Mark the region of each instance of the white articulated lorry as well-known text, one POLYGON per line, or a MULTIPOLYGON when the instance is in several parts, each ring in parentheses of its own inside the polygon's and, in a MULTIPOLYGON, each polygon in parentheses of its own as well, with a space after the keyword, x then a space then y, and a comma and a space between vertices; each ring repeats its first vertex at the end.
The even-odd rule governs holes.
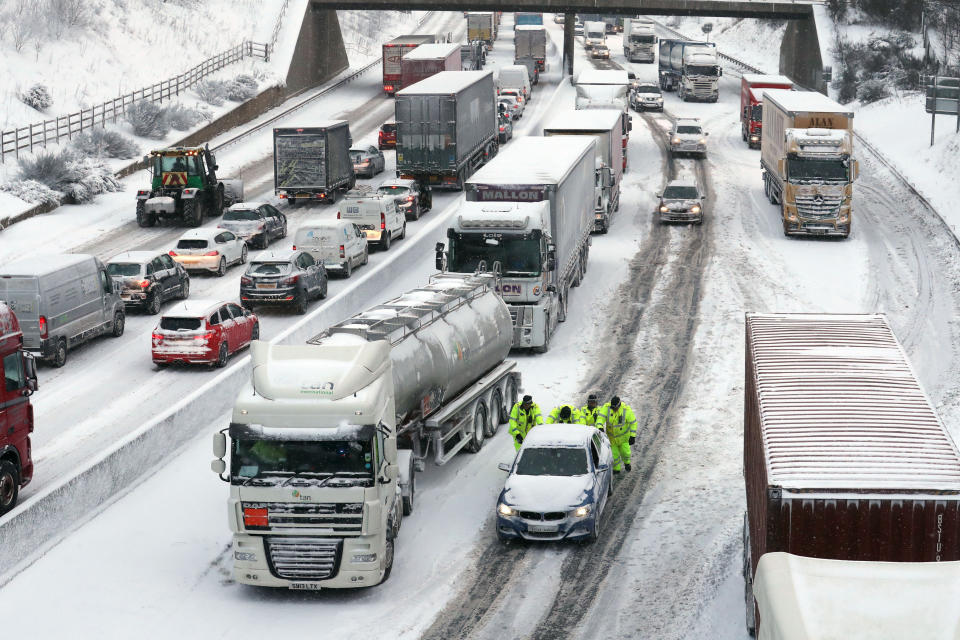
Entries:
POLYGON ((622 112, 614 109, 588 109, 577 111, 573 110, 557 114, 548 121, 543 130, 543 136, 593 136, 596 140, 596 170, 595 174, 594 231, 604 233, 608 231, 614 212, 619 210, 622 177, 623 173, 622 112))
POLYGON ((566 319, 570 288, 580 284, 586 269, 590 242, 589 235, 594 225, 595 138, 586 136, 527 137, 516 140, 493 161, 475 174, 465 185, 466 199, 448 232, 449 248, 439 243, 437 261, 451 272, 465 273, 489 269, 503 273, 500 293, 508 304, 513 326, 513 347, 546 352, 557 323, 566 319))
POLYGON ((442 465, 462 449, 477 452, 486 438, 494 435, 520 391, 520 374, 506 357, 511 349, 511 321, 508 309, 496 292, 496 275, 478 274, 435 275, 429 284, 343 321, 302 345, 281 346, 255 340, 252 346, 252 377, 237 397, 229 427, 214 435, 213 470, 230 483, 228 518, 233 535, 234 579, 243 584, 311 590, 373 586, 388 578, 393 564, 394 543, 403 515, 413 511, 416 471, 424 469, 428 454, 442 465), (223 459, 229 449, 229 467, 223 459))
POLYGON ((628 164, 628 148, 629 134, 632 128, 632 121, 629 111, 628 93, 630 81, 626 70, 610 70, 588 69, 578 74, 576 82, 575 110, 604 109, 616 109, 622 112, 621 122, 622 170, 626 171, 628 164))
POLYGON ((624 55, 630 62, 645 62, 654 63, 655 55, 657 39, 654 28, 654 23, 648 19, 634 19, 624 19, 623 41, 624 55))

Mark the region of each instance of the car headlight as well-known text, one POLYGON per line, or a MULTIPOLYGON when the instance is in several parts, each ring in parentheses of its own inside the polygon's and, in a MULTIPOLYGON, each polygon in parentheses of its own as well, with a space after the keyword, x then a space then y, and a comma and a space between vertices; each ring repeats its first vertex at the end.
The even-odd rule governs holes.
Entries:
POLYGON ((501 502, 498 507, 498 511, 500 515, 507 516, 511 516, 516 515, 517 511, 511 507, 501 502))
POLYGON ((669 208, 665 205, 661 205, 659 209, 660 213, 667 213, 669 212, 669 208))
POLYGON ((365 554, 353 554, 351 561, 354 563, 366 563, 373 562, 377 560, 377 553, 367 553, 365 554))
POLYGON ((576 508, 573 512, 572 515, 576 517, 583 517, 587 516, 590 512, 590 508, 587 504, 576 508))
POLYGON ((706 139, 704 138, 702 138, 697 142, 702 145, 706 145, 706 139))
POLYGON ((700 205, 694 205, 690 208, 691 213, 700 213, 701 209, 700 205))
POLYGON ((681 143, 681 139, 677 137, 676 137, 672 139, 672 144, 674 144, 676 145, 681 143))
POLYGON ((663 100, 662 96, 657 96, 655 99, 656 101, 660 102, 664 101, 663 100))

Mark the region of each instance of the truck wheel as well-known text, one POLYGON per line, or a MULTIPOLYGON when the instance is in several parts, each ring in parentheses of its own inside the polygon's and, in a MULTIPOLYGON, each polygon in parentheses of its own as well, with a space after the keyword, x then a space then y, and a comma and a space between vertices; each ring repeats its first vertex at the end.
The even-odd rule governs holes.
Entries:
POLYGON ((138 201, 136 207, 136 214, 138 225, 141 227, 152 227, 156 222, 156 217, 152 214, 148 214, 145 210, 145 201, 138 201))
POLYGON ((394 556, 394 540, 390 539, 386 541, 384 553, 384 561, 385 565, 383 578, 381 579, 380 584, 386 582, 389 578, 391 574, 394 556))
POLYGON ((743 532, 742 536, 744 553, 743 558, 743 574, 745 586, 745 622, 748 633, 752 636, 756 636, 756 607, 755 600, 752 589, 752 564, 750 558, 750 538, 747 519, 747 515, 745 512, 744 517, 743 532))
POLYGON ((473 453, 478 453, 481 449, 485 438, 487 427, 487 413, 486 408, 482 402, 478 402, 475 410, 473 423, 474 425, 473 434, 468 445, 465 447, 468 452, 473 453))
POLYGON ((549 349, 549 345, 551 336, 550 318, 548 314, 545 318, 545 327, 544 344, 533 348, 534 353, 547 353, 549 349))
POLYGON ((7 459, 0 461, 0 515, 1 515, 13 509, 17 502, 20 482, 20 474, 15 464, 7 459))
POLYGON ((567 314, 569 298, 569 288, 564 290, 561 296, 560 303, 560 307, 558 313, 558 322, 565 322, 567 319, 567 314))
POLYGON ((56 343, 54 353, 51 359, 51 362, 54 367, 59 368, 63 367, 67 360, 67 346, 65 338, 59 338, 56 343))
POLYGON ((123 335, 125 327, 125 314, 122 312, 117 312, 114 316, 112 328, 112 337, 120 337, 123 335))
POLYGON ((491 414, 487 424, 486 437, 493 437, 497 432, 500 426, 504 421, 504 416, 505 412, 503 404, 502 392, 498 389, 493 392, 492 403, 490 409, 491 414))
POLYGON ((413 463, 411 458, 411 463, 409 471, 410 484, 409 489, 409 495, 402 497, 403 516, 407 516, 411 515, 414 509, 416 482, 416 477, 413 463))

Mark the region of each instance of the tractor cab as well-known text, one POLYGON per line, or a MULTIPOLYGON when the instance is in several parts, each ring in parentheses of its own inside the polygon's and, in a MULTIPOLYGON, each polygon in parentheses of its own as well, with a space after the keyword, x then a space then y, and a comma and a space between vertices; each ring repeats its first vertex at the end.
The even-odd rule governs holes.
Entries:
POLYGON ((205 183, 215 183, 215 160, 212 153, 203 148, 191 148, 177 147, 168 149, 152 151, 150 155, 150 169, 153 176, 152 186, 156 190, 191 188, 203 188, 205 183))

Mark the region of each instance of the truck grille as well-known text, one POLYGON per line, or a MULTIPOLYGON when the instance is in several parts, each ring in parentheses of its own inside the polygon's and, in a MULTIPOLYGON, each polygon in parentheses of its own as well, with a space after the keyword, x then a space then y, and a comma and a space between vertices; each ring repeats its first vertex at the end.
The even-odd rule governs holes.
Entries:
POLYGON ((242 508, 266 508, 268 512, 268 529, 277 528, 287 529, 306 528, 317 528, 330 529, 334 535, 351 536, 360 535, 362 531, 362 503, 288 503, 284 502, 250 503, 244 502, 242 508))
POLYGON ((711 81, 694 81, 693 86, 693 91, 696 96, 712 96, 714 92, 714 83, 711 81))
POLYGON ((812 195, 814 196, 797 196, 796 199, 798 214, 801 218, 810 219, 830 219, 838 217, 840 208, 842 201, 842 196, 812 195))
POLYGON ((342 539, 279 537, 267 537, 265 541, 267 546, 271 572, 278 578, 290 580, 324 580, 336 575, 340 563, 342 548, 342 539))

